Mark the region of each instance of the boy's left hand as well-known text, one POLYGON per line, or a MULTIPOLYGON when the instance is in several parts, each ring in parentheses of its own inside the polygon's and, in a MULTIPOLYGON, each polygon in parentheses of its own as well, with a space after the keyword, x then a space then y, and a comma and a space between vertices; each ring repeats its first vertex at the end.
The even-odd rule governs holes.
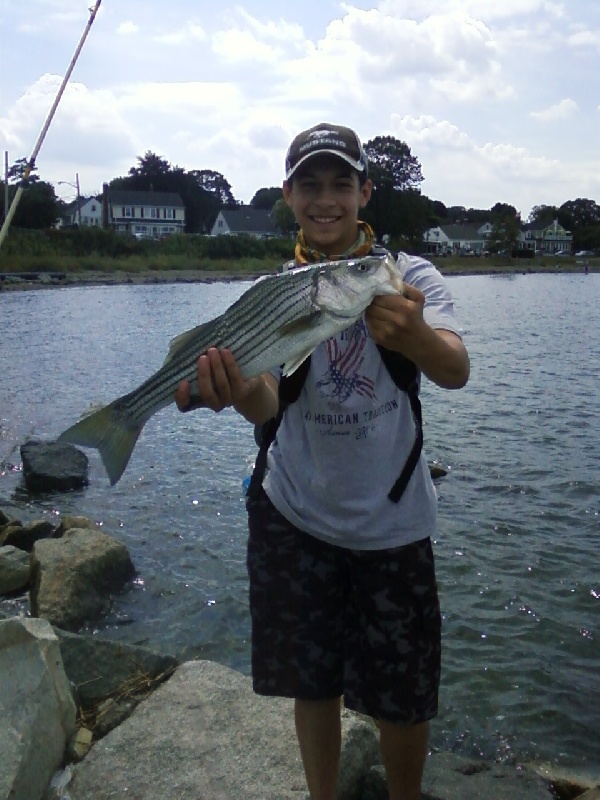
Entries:
POLYGON ((419 337, 426 325, 423 315, 425 296, 421 290, 409 284, 404 284, 404 295, 381 295, 375 297, 365 313, 365 319, 372 337, 376 343, 392 350, 399 350, 409 357, 412 342, 419 337))

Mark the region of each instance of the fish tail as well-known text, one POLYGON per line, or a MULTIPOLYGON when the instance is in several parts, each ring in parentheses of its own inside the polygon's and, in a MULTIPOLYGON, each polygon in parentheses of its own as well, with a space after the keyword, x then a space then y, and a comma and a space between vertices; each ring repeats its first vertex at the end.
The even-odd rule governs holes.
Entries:
POLYGON ((122 475, 129 461, 137 440, 143 428, 145 421, 138 422, 123 414, 119 414, 115 407, 119 401, 114 402, 87 416, 66 430, 58 437, 58 441, 86 447, 96 448, 99 452, 112 486, 116 484, 122 475))

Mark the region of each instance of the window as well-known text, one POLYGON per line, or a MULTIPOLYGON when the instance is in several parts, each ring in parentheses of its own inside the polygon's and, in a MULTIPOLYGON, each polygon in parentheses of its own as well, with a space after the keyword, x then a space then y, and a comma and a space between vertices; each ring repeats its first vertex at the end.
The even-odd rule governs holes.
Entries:
POLYGON ((134 215, 134 208, 132 207, 123 207, 122 210, 122 216, 125 217, 133 217, 134 215))

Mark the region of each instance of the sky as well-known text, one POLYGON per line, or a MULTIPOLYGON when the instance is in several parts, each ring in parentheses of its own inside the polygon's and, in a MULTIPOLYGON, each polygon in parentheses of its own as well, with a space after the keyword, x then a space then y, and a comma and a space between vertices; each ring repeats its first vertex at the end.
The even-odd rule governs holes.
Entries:
MULTIPOLYGON (((62 199, 72 200, 77 175, 82 195, 98 193, 103 183, 125 174, 147 150, 184 169, 213 169, 225 175, 238 202, 248 203, 259 188, 282 185, 285 151, 296 133, 321 121, 353 126, 364 143, 377 136, 392 136, 407 143, 423 169, 422 193, 449 206, 488 209, 498 202, 514 204, 525 221, 534 205, 557 205, 582 197, 600 203, 600 0, 381 0, 377 2, 246 0, 103 0, 36 161, 39 177, 54 184, 62 199)), ((0 148, 13 161, 30 157, 90 15, 94 0, 0 0, 0 148)))

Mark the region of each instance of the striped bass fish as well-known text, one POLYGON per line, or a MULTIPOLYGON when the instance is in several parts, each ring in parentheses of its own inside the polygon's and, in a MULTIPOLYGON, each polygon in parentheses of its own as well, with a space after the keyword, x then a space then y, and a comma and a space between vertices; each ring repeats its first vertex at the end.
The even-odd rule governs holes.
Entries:
POLYGON ((176 389, 181 380, 187 379, 197 394, 197 359, 210 348, 229 349, 237 361, 244 378, 248 379, 283 365, 285 375, 291 375, 321 342, 350 326, 360 317, 376 295, 401 294, 403 289, 402 273, 392 255, 319 263, 260 278, 221 315, 172 339, 169 351, 162 367, 136 389, 82 419, 61 434, 57 441, 98 449, 111 484, 115 484, 123 474, 144 425, 156 412, 173 402, 176 389))

